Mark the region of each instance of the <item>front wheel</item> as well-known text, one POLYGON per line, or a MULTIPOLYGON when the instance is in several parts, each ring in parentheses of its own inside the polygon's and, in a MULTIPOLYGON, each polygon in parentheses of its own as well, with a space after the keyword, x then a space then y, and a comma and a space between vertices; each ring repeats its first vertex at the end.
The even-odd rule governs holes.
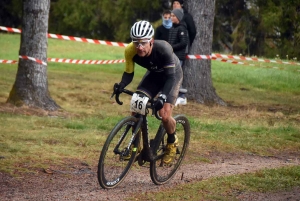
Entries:
POLYGON ((178 138, 178 144, 175 157, 173 161, 169 164, 164 164, 162 158, 166 148, 167 142, 167 135, 165 129, 164 130, 161 124, 159 131, 155 140, 155 143, 153 147, 153 151, 156 159, 150 163, 150 175, 153 182, 158 185, 164 184, 170 180, 173 177, 180 166, 182 161, 184 158, 189 144, 190 138, 190 125, 188 119, 183 115, 178 115, 173 118, 176 120, 176 134, 178 138))
POLYGON ((131 145, 132 137, 132 132, 138 120, 138 119, 132 116, 128 116, 120 121, 114 128, 109 135, 102 149, 101 154, 99 159, 97 175, 98 177, 98 181, 101 187, 107 189, 113 188, 120 184, 126 176, 135 160, 138 151, 138 147, 141 136, 139 131, 131 145))

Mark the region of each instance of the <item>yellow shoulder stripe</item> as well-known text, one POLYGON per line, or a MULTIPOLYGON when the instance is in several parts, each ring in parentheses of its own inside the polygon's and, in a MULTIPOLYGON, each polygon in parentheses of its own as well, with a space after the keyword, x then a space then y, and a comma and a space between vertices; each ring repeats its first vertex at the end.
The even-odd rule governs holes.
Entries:
POLYGON ((127 46, 126 45, 125 52, 125 72, 128 73, 133 73, 134 71, 134 64, 133 60, 132 60, 134 56, 135 56, 137 52, 136 53, 136 49, 132 42, 127 46))

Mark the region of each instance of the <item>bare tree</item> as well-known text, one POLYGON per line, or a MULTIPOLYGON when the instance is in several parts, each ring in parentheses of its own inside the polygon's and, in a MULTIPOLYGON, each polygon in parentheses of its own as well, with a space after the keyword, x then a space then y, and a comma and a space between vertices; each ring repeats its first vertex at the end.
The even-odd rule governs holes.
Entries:
MULTIPOLYGON (((217 94, 213 85, 211 74, 211 60, 187 60, 185 65, 183 86, 188 89, 188 98, 204 104, 210 104, 214 103, 225 106, 226 104, 217 94)), ((213 29, 215 10, 215 0, 186 0, 184 4, 189 13, 193 16, 197 31, 197 34, 193 43, 190 53, 191 54, 211 55, 212 49, 213 33, 213 29)))
MULTIPOLYGON (((48 89, 47 70, 47 65, 35 62, 35 61, 24 59, 19 59, 18 69, 15 82, 10 92, 7 102, 11 103, 18 106, 26 105, 31 107, 35 107, 50 111, 54 111, 60 108, 50 96, 48 89)), ((43 61, 47 64, 47 49, 48 43, 47 39, 49 11, 50 7, 50 0, 23 0, 22 32, 21 37, 21 41, 19 55, 22 55, 30 57, 43 61)))

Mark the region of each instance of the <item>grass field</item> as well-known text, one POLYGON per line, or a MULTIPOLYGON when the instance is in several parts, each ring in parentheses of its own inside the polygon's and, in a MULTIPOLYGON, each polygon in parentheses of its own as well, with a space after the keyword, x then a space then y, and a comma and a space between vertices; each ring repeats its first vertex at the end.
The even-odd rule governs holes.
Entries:
MULTIPOLYGON (((93 166, 97 165, 99 153, 106 137, 118 120, 129 114, 129 108, 126 104, 130 97, 120 96, 125 105, 119 106, 110 99, 113 84, 121 79, 124 64, 89 65, 54 63, 48 62, 48 72, 49 90, 52 98, 63 108, 60 112, 50 115, 46 112, 27 108, 15 108, 5 103, 14 82, 18 64, 0 64, 0 171, 16 175, 21 172, 28 171, 33 171, 38 168, 46 168, 52 164, 63 165, 65 160, 75 160, 84 161, 93 166)), ((260 156, 273 156, 285 154, 291 154, 299 156, 300 148, 300 80, 300 66, 276 64, 279 69, 273 68, 274 64, 258 63, 254 66, 235 65, 212 60, 212 76, 214 85, 219 96, 228 103, 230 107, 210 106, 200 105, 190 99, 187 106, 175 108, 174 113, 185 113, 191 121, 192 133, 189 152, 185 163, 204 162, 211 162, 205 153, 210 152, 244 154, 250 153, 260 156)), ((211 179, 183 187, 195 194, 201 189, 216 198, 233 189, 264 192, 300 186, 300 166, 295 166, 288 168, 262 171, 258 173, 217 179, 211 179), (272 185, 274 180, 281 185, 272 185)), ((68 41, 49 39, 48 58, 89 59, 93 60, 116 59, 123 59, 123 48, 68 41)), ((0 34, 0 47, 0 59, 17 60, 19 47, 19 35, 11 34, 0 34)), ((145 70, 137 66, 134 80, 128 88, 135 89, 145 70)), ((155 118, 150 118, 149 129, 153 134, 158 124, 155 118)), ((173 191, 169 194, 176 196, 173 191)))

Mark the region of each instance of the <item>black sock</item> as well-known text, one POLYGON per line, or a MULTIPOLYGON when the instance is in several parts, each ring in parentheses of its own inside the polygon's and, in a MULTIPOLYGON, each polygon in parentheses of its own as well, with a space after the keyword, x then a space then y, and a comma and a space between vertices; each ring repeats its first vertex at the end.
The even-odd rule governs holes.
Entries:
POLYGON ((166 134, 168 135, 167 139, 167 143, 174 143, 175 141, 175 136, 176 132, 172 133, 174 134, 166 134))

